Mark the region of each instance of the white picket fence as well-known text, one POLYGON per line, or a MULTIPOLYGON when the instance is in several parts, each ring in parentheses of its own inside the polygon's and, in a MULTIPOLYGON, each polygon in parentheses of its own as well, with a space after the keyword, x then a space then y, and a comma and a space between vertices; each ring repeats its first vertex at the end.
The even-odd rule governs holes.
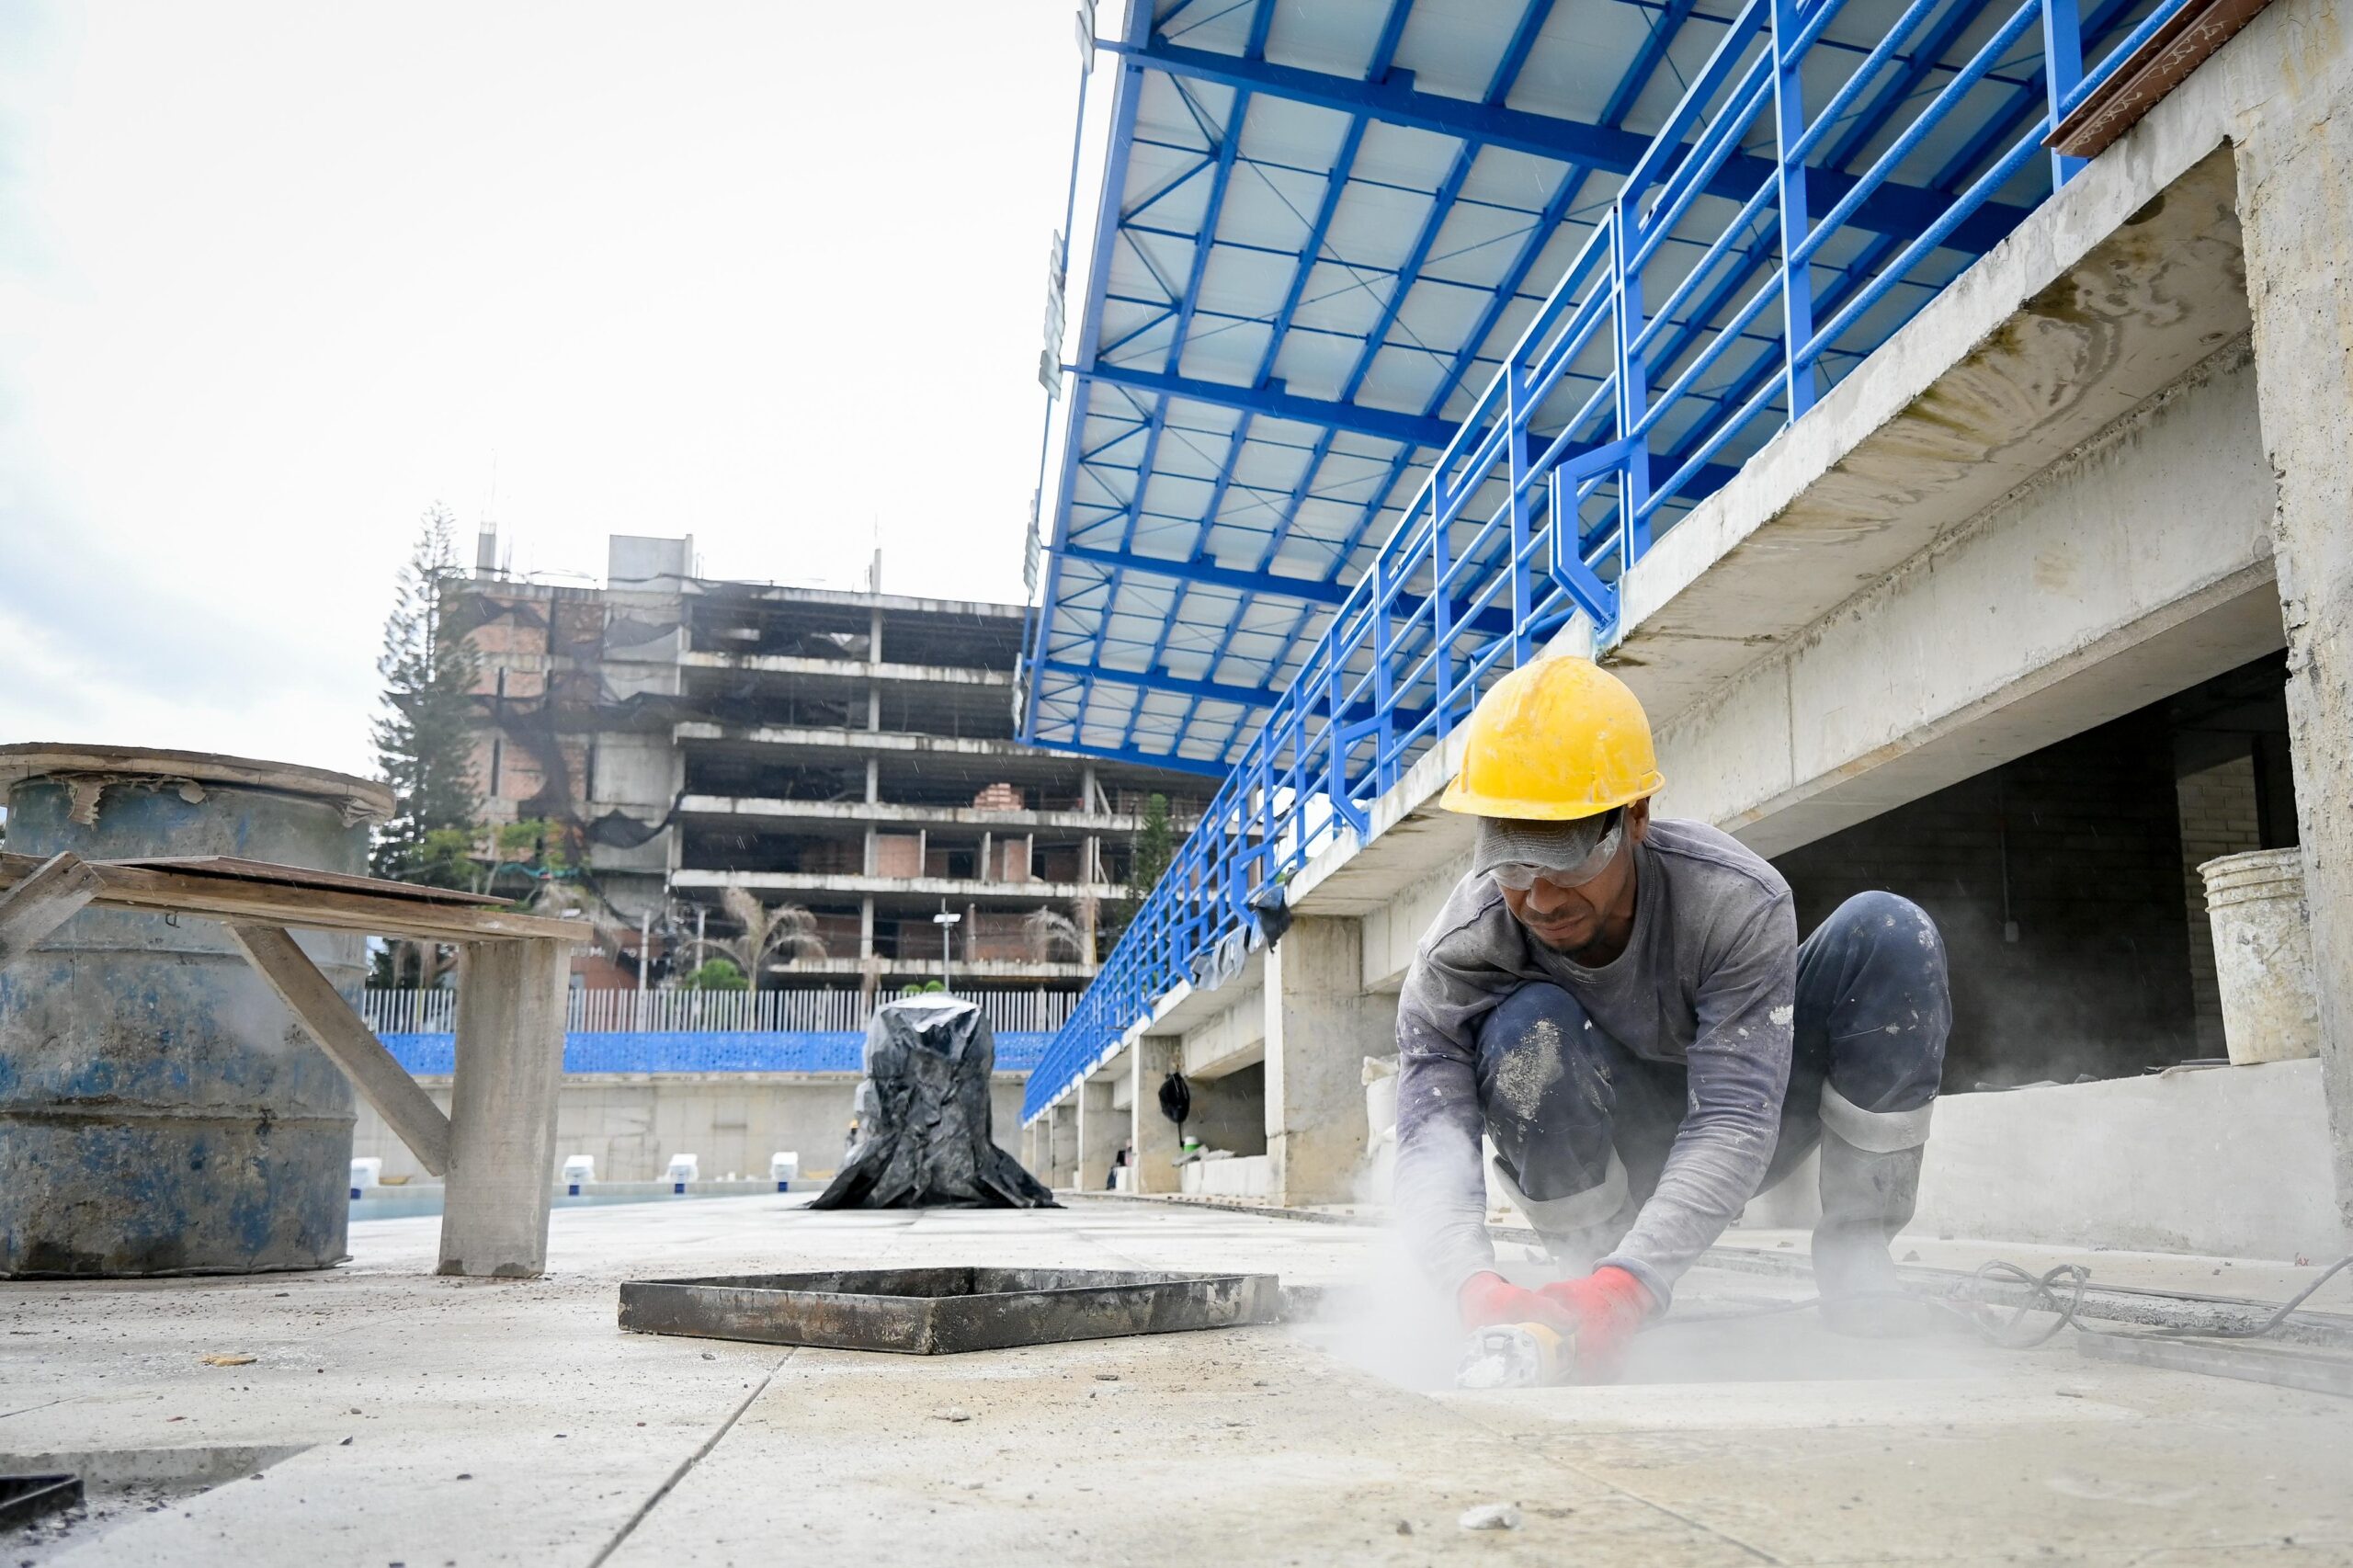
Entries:
MULTIPOLYGON (((729 993, 694 991, 574 990, 570 994, 567 1029, 574 1032, 863 1031, 870 1009, 856 990, 826 988, 729 993)), ((429 1034, 455 1032, 455 993, 449 990, 369 988, 359 1009, 363 1017, 379 1034, 429 1034)), ((995 1032, 1054 1032, 1067 1021, 1076 998, 1073 993, 1040 990, 991 991, 972 994, 995 1032)))

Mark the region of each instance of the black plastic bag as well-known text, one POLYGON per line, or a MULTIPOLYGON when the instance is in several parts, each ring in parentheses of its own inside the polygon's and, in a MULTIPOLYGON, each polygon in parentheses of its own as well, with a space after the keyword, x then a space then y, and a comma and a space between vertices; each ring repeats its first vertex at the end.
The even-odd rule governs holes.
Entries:
POLYGON ((990 1094, 995 1044, 990 1026, 975 1004, 931 994, 883 1004, 868 1025, 859 1101, 861 1136, 844 1165, 812 1205, 813 1209, 950 1207, 1057 1207, 1051 1193, 994 1142, 990 1094))

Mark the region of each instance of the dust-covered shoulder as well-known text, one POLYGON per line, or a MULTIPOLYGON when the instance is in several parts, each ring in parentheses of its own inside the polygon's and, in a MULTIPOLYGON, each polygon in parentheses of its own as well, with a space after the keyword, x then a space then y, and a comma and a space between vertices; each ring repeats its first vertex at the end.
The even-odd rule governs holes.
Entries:
POLYGON ((1706 824, 1691 820, 1660 818, 1650 823, 1646 841, 1653 852, 1682 862, 1683 868, 1726 885, 1728 891, 1737 892, 1743 882, 1752 886, 1764 903, 1790 896, 1787 880, 1768 861, 1730 835, 1706 824))
POLYGON ((1729 835, 1704 824, 1677 819, 1654 821, 1647 841, 1672 883, 1676 923, 1695 939, 1703 963, 1732 962, 1734 955, 1757 949, 1795 950, 1794 901, 1785 879, 1767 861, 1729 835))

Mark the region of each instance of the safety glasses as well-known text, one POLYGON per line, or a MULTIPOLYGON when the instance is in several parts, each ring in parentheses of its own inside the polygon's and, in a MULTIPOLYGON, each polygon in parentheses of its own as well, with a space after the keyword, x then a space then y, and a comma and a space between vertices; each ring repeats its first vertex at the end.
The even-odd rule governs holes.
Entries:
POLYGON ((1608 869, 1618 855, 1623 837, 1623 819, 1620 819, 1579 864, 1566 868, 1543 867, 1523 862, 1504 863, 1492 869, 1490 874, 1498 884, 1512 891, 1528 892, 1539 879, 1562 886, 1577 886, 1593 881, 1608 869))

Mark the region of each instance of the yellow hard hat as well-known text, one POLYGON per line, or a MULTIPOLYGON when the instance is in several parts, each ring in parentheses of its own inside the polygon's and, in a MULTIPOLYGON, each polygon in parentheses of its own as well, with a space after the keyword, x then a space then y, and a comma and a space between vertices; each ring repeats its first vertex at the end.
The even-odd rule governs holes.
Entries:
POLYGON ((1567 821, 1589 817, 1650 796, 1662 788, 1649 722, 1640 701, 1624 683, 1586 658, 1563 656, 1542 659, 1509 673, 1482 698, 1469 722, 1464 762, 1440 801, 1445 809, 1464 814, 1535 821, 1567 821))

